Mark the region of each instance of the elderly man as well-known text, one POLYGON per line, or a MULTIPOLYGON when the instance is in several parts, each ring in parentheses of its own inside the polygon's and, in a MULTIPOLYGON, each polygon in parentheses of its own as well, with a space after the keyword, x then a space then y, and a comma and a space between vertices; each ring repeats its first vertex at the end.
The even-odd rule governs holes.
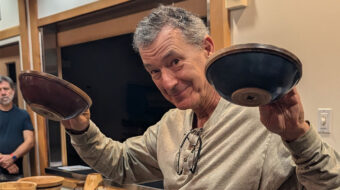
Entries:
POLYGON ((14 105, 12 101, 15 93, 15 89, 13 81, 8 77, 0 75, 0 181, 14 181, 18 179, 23 176, 22 158, 34 145, 34 136, 33 127, 31 123, 30 117, 26 111, 21 109, 14 105))
POLYGON ((178 107, 166 113, 159 122, 152 126, 141 136, 131 138, 122 143, 117 142, 104 136, 90 119, 89 111, 74 119, 62 121, 71 136, 73 145, 82 158, 92 167, 108 177, 119 183, 138 183, 163 179, 165 189, 267 189, 335 189, 340 187, 340 174, 339 155, 323 141, 304 119, 303 108, 296 88, 275 103, 257 108, 251 108, 238 106, 224 100, 208 82, 205 77, 205 67, 207 60, 214 52, 214 43, 201 19, 182 9, 169 6, 160 6, 138 24, 134 37, 134 47, 140 54, 145 68, 158 88, 166 99, 178 107))

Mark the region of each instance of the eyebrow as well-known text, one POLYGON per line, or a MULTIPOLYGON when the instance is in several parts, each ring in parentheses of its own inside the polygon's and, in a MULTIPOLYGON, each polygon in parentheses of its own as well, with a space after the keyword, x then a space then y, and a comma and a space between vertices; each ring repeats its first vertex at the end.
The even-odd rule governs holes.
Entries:
POLYGON ((162 61, 164 61, 170 57, 175 55, 179 55, 176 51, 172 50, 171 50, 165 54, 166 55, 162 57, 162 61))
MULTIPOLYGON (((171 50, 165 54, 161 59, 162 63, 163 62, 170 57, 174 55, 178 55, 178 53, 176 51, 172 50, 171 50)), ((152 67, 152 65, 147 63, 143 64, 145 69, 147 69, 151 67, 152 67)))
POLYGON ((143 65, 146 70, 149 70, 147 69, 153 66, 150 64, 146 64, 148 63, 144 64, 143 65))

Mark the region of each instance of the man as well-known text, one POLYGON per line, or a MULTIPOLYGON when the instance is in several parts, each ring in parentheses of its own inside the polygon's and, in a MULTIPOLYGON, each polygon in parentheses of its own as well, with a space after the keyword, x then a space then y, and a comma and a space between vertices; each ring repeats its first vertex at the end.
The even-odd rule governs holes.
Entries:
POLYGON ((20 109, 14 105, 12 101, 15 93, 15 89, 13 81, 8 77, 0 75, 0 181, 15 181, 23 176, 22 158, 34 145, 34 136, 33 127, 30 118, 28 114, 25 110, 20 109))
POLYGON ((164 180, 164 189, 261 189, 265 190, 272 189, 333 189, 340 188, 340 174, 339 155, 334 150, 322 141, 315 131, 305 122, 303 108, 296 88, 275 103, 260 107, 260 109, 237 106, 224 100, 207 81, 205 77, 205 67, 207 59, 214 51, 214 44, 205 26, 201 20, 185 10, 169 6, 160 6, 138 24, 134 37, 134 47, 139 52, 145 67, 163 96, 177 107, 166 113, 159 122, 152 126, 141 136, 131 138, 122 143, 117 142, 104 136, 91 120, 89 111, 74 119, 63 121, 63 124, 70 133, 73 145, 82 158, 92 167, 106 176, 119 183, 138 183, 155 180, 164 180))

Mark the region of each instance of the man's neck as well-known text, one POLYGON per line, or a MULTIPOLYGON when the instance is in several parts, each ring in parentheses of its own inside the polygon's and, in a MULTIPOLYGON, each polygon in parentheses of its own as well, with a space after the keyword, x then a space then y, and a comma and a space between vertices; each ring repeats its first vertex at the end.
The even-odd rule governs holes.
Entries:
POLYGON ((12 109, 13 107, 13 103, 12 102, 6 105, 0 104, 0 110, 3 111, 8 111, 12 109))
POLYGON ((213 91, 213 93, 210 93, 206 103, 205 102, 204 107, 200 107, 194 110, 195 116, 193 122, 193 128, 201 128, 210 117, 217 106, 220 99, 221 98, 216 91, 213 91))

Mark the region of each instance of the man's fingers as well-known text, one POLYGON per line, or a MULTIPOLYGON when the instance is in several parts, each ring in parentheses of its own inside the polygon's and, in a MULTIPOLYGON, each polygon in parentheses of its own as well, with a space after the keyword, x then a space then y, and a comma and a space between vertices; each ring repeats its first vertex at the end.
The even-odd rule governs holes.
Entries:
POLYGON ((90 117, 90 110, 88 109, 79 115, 73 118, 66 120, 61 121, 61 123, 66 129, 79 130, 79 131, 84 129, 89 125, 90 117))
POLYGON ((70 128, 70 121, 68 120, 62 120, 61 122, 64 127, 68 129, 70 128))
POLYGON ((7 168, 8 172, 11 174, 15 174, 19 172, 19 169, 16 164, 13 164, 7 168))

